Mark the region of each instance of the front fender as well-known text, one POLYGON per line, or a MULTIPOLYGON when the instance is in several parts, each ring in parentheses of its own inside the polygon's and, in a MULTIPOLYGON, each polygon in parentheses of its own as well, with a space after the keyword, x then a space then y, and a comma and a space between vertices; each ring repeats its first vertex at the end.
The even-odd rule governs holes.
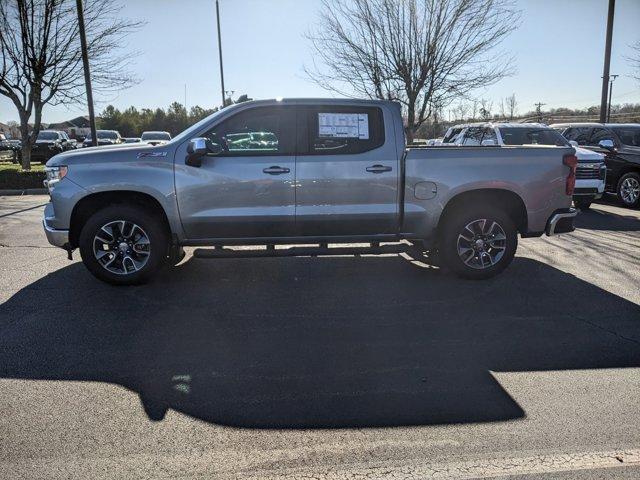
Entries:
POLYGON ((81 187, 85 194, 74 199, 76 203, 86 196, 104 192, 134 192, 148 195, 155 199, 164 210, 172 232, 183 238, 182 226, 179 220, 174 184, 173 164, 167 161, 158 161, 154 158, 147 161, 112 163, 102 163, 76 164, 69 167, 68 176, 69 180, 81 187))

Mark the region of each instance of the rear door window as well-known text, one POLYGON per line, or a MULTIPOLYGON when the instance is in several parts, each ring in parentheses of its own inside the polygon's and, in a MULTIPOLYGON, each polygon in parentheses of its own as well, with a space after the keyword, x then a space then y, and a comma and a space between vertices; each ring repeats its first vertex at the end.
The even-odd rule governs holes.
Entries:
POLYGON ((497 136, 494 128, 488 127, 486 127, 482 138, 482 142, 487 141, 492 141, 494 146, 498 144, 497 137, 497 136))
POLYGON ((472 127, 467 129, 462 144, 465 146, 477 146, 481 145, 482 138, 484 133, 484 128, 480 127, 472 127))
POLYGON ((597 146, 601 140, 611 140, 615 143, 614 135, 608 130, 604 128, 594 128, 594 129, 589 142, 589 145, 593 146, 597 146))
POLYGON ((545 128, 505 127, 501 127, 500 130, 504 145, 547 145, 564 146, 568 145, 567 140, 555 130, 550 128, 545 128))
POLYGON ((565 132, 563 136, 568 140, 572 140, 576 141, 580 145, 587 145, 590 137, 592 128, 590 127, 571 127, 565 132))
POLYGON ((303 138, 300 154, 327 155, 356 154, 366 152, 381 147, 384 143, 384 123, 382 109, 375 107, 328 106, 308 107, 304 110, 303 117, 306 116, 306 124, 307 130, 306 143, 303 138))

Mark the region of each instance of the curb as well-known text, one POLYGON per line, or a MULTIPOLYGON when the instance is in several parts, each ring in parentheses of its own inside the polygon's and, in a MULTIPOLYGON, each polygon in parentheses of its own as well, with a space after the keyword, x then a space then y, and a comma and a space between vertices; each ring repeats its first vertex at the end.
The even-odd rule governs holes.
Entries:
POLYGON ((0 196, 10 196, 31 195, 44 195, 48 194, 48 190, 45 188, 33 188, 31 189, 0 189, 0 196))

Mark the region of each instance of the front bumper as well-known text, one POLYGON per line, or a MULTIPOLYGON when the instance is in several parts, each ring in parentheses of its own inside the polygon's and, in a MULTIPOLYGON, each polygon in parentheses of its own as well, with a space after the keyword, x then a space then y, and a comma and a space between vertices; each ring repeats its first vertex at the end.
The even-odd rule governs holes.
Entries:
POLYGON ((69 230, 61 230, 55 229, 49 226, 45 217, 43 220, 43 226, 48 242, 52 245, 63 248, 69 248, 69 230))
POLYGON ((545 232, 547 236, 551 236, 563 233, 568 233, 575 230, 574 221, 579 211, 574 208, 568 208, 566 209, 556 210, 549 219, 546 226, 545 232))

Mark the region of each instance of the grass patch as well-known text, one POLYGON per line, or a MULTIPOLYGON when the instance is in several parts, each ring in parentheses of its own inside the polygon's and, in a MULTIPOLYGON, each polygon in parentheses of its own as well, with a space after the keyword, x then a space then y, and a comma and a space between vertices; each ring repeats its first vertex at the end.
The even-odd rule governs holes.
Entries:
POLYGON ((0 189, 23 189, 44 188, 43 183, 45 178, 44 165, 40 164, 31 164, 32 171, 22 171, 21 166, 10 162, 0 162, 0 189))

